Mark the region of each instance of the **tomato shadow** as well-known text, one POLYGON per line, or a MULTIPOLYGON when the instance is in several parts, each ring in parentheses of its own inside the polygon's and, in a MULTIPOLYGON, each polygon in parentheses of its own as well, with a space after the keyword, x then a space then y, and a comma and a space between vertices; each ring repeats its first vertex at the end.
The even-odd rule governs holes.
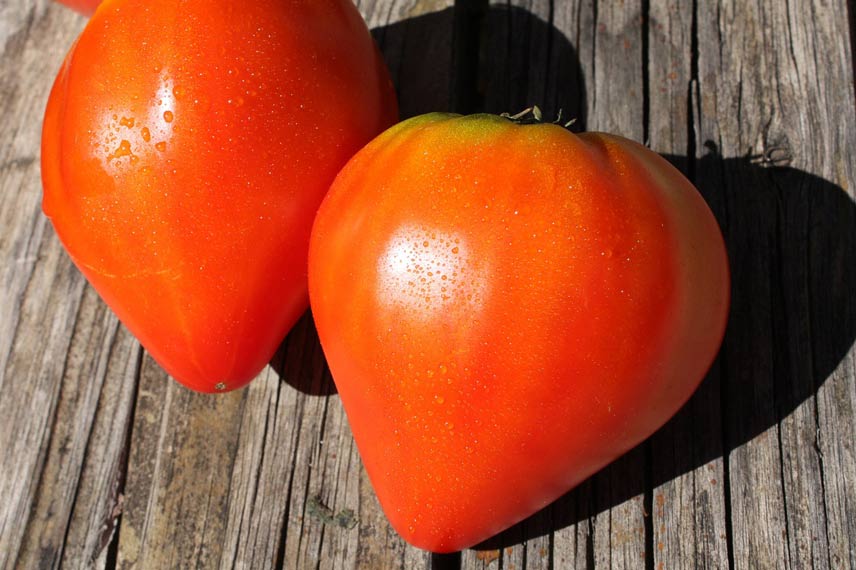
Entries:
POLYGON ((269 364, 280 377, 280 381, 288 384, 293 388, 305 394, 313 396, 329 396, 337 393, 336 388, 329 371, 312 317, 311 311, 307 311, 297 322, 283 341, 269 364))
POLYGON ((536 102, 550 121, 561 113, 564 122, 577 119, 571 130, 579 130, 585 123, 586 100, 580 61, 573 46, 563 34, 552 25, 522 8, 505 5, 489 5, 487 0, 457 0, 455 7, 407 18, 389 25, 374 27, 372 32, 387 64, 399 98, 400 115, 402 119, 433 111, 515 113, 536 102))

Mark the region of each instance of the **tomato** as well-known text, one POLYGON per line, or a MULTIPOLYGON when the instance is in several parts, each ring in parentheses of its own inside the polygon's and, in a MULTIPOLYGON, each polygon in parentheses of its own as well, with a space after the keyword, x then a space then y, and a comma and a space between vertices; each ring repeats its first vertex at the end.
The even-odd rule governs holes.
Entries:
POLYGON ((725 327, 729 297, 728 263, 719 227, 699 192, 664 159, 635 142, 607 134, 588 133, 577 136, 553 124, 522 125, 497 116, 433 114, 411 119, 385 132, 352 158, 334 182, 317 215, 310 242, 309 283, 312 310, 322 344, 366 468, 384 510, 396 530, 412 544, 439 553, 472 546, 537 511, 653 433, 690 397, 717 353, 725 327))
POLYGON ((160 364, 186 387, 205 392, 231 390, 245 385, 264 367, 291 326, 308 306, 306 267, 309 235, 314 214, 336 173, 357 150, 397 119, 395 96, 383 63, 363 20, 350 0, 257 1, 239 4, 228 0, 145 1, 107 0, 97 11, 66 58, 53 88, 45 115, 42 144, 43 208, 72 259, 99 293, 160 364))
POLYGON ((63 4, 84 15, 89 16, 93 13, 101 2, 101 0, 56 0, 60 3, 63 4))

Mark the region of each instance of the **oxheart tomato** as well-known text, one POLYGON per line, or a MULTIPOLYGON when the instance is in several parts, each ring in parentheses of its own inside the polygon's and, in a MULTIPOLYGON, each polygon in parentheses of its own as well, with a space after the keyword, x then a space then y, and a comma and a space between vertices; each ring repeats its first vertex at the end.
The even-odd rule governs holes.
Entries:
POLYGON ((308 306, 306 269, 309 234, 316 210, 337 172, 357 150, 396 120, 396 100, 385 67, 362 18, 350 0, 258 0, 241 4, 228 0, 109 0, 100 6, 67 57, 52 90, 45 115, 42 145, 43 207, 72 259, 108 304, 162 366, 187 387, 206 392, 236 389, 248 383, 266 364, 289 329, 308 306))
POLYGON ((537 511, 654 432, 685 402, 702 379, 718 350, 726 323, 729 289, 727 259, 719 227, 699 192, 667 161, 640 145, 617 136, 589 133, 577 136, 557 125, 521 125, 497 116, 432 114, 401 123, 378 137, 351 160, 335 180, 316 217, 308 254, 310 298, 320 339, 368 473, 384 510, 397 532, 414 545, 436 552, 454 551, 478 543, 537 511))

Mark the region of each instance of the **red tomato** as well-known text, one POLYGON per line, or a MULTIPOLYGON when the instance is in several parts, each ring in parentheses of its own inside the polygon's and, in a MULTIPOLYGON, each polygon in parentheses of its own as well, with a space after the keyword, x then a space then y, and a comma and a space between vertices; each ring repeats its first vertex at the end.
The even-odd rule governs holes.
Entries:
POLYGON ((58 2, 67 6, 87 16, 92 15, 102 0, 57 0, 58 2))
POLYGON ((474 545, 537 511, 654 432, 689 398, 715 357, 724 331, 729 295, 727 257, 717 223, 698 191, 675 169, 652 151, 623 138, 594 132, 577 136, 556 125, 520 125, 496 116, 431 114, 407 121, 385 132, 354 157, 337 177, 315 220, 309 254, 310 297, 319 335, 366 467, 385 512, 398 532, 413 545, 441 553, 474 545))
POLYGON ((264 367, 290 327, 308 306, 306 267, 309 234, 315 212, 337 172, 357 150, 396 119, 395 97, 381 58, 358 11, 349 0, 259 0, 240 4, 229 0, 146 1, 110 0, 100 7, 68 55, 56 81, 47 107, 42 140, 43 207, 75 263, 127 326, 166 370, 190 388, 204 392, 229 390, 244 386, 264 367))

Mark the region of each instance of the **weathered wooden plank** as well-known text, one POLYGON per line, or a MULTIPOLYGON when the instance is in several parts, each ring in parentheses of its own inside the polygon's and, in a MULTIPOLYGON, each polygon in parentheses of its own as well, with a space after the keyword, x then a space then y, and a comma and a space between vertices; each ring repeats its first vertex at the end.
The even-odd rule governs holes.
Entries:
POLYGON ((149 356, 143 362, 134 416, 123 513, 119 533, 118 568, 165 568, 212 567, 221 557, 228 510, 227 500, 231 473, 235 459, 241 415, 244 409, 244 390, 216 396, 192 393, 171 379, 149 356))
POLYGON ((38 162, 41 118, 48 92, 65 51, 83 25, 83 19, 51 2, 12 1, 3 5, 0 27, 0 122, 3 126, 0 148, 0 362, 0 446, 4 456, 0 470, 0 567, 104 567, 119 506, 128 423, 132 402, 139 345, 117 324, 66 257, 40 208, 41 189, 38 162))
MULTIPOLYGON (((125 480, 131 421, 142 354, 141 346, 126 329, 117 324, 115 317, 98 301, 97 306, 105 321, 114 325, 115 336, 105 338, 101 354, 106 356, 95 360, 97 366, 89 380, 94 383, 103 374, 105 379, 98 400, 86 448, 83 466, 78 479, 74 506, 66 529, 61 568, 112 568, 110 549, 115 549, 118 537, 116 533, 123 506, 125 480)), ((80 378, 73 378, 73 382, 82 383, 80 378)), ((86 353, 89 358, 99 352, 86 353)))
POLYGON ((817 389, 817 397, 804 400, 782 424, 783 475, 788 511, 789 556, 793 567, 835 568, 856 567, 856 455, 852 444, 856 439, 856 359, 852 342, 856 335, 856 211, 853 200, 856 193, 856 111, 852 104, 854 97, 852 39, 842 14, 855 8, 836 1, 825 7, 808 2, 791 2, 784 11, 778 11, 770 34, 777 39, 777 76, 782 78, 777 93, 782 100, 781 125, 785 139, 800 141, 793 165, 817 176, 798 176, 793 185, 808 197, 810 214, 800 209, 802 199, 787 211, 796 218, 789 240, 808 240, 808 246, 790 255, 788 265, 799 267, 799 278, 787 283, 784 305, 800 307, 789 323, 790 369, 791 384, 786 388, 785 411, 805 395, 804 385, 817 389))
POLYGON ((588 119, 587 130, 611 132, 641 142, 644 137, 644 125, 643 42, 643 13, 641 0, 626 0, 620 3, 610 2, 599 2, 595 4, 592 16, 594 27, 591 72, 592 79, 588 88, 591 95, 588 105, 588 119))
MULTIPOLYGON (((659 570, 691 566, 699 568, 728 568, 727 523, 723 482, 724 477, 719 367, 715 365, 697 392, 680 412, 651 438, 651 459, 652 496, 649 508, 651 540, 649 547, 653 567, 659 570)), ((696 68, 694 48, 696 25, 709 25, 709 21, 696 23, 694 3, 666 0, 650 1, 647 18, 648 38, 647 48, 648 140, 651 149, 665 155, 689 177, 693 177, 696 144, 691 112, 696 68)))
MULTIPOLYGON (((725 483, 730 494, 731 556, 738 567, 759 566, 785 568, 787 563, 783 496, 780 478, 774 476, 780 468, 777 428, 774 417, 772 386, 773 370, 773 350, 770 331, 771 305, 770 275, 773 269, 769 256, 775 242, 769 214, 777 208, 769 192, 751 192, 760 186, 744 186, 741 182, 752 175, 748 165, 726 164, 713 157, 712 162, 699 164, 698 178, 701 186, 712 185, 717 178, 725 186, 712 204, 723 228, 731 262, 733 294, 730 323, 722 350, 723 394, 727 458, 725 483), (741 207, 728 207, 731 201, 742 199, 741 207)), ((767 114, 762 107, 770 101, 763 96, 765 76, 769 72, 761 38, 758 6, 747 3, 742 5, 699 6, 699 33, 700 132, 704 141, 711 139, 723 156, 739 156, 757 145, 767 114)))
POLYGON ((78 311, 66 362, 45 463, 31 509, 17 566, 24 568, 40 567, 105 568, 108 548, 114 538, 116 521, 121 511, 127 440, 134 400, 140 350, 139 345, 103 304, 91 288, 87 287, 78 311))
POLYGON ((713 207, 721 220, 731 256, 734 294, 731 320, 722 355, 728 486, 733 560, 736 567, 830 567, 835 548, 845 545, 845 561, 850 539, 831 539, 833 527, 838 537, 848 534, 847 510, 853 495, 851 462, 830 477, 820 452, 823 409, 835 414, 852 412, 852 388, 844 388, 848 398, 827 400, 826 394, 854 382, 846 367, 853 355, 844 360, 843 372, 826 379, 850 348, 853 338, 853 203, 840 188, 852 183, 853 113, 852 76, 843 3, 821 9, 810 3, 722 3, 718 6, 699 3, 699 141, 711 141, 721 154, 700 160, 697 177, 708 189, 717 188, 713 207), (838 510, 828 508, 829 484, 839 492, 838 510), (817 321, 818 308, 833 305, 829 321, 817 321), (846 292, 830 299, 830 285, 837 280, 846 292), (821 367, 812 351, 819 348, 826 359, 821 367), (831 277, 829 264, 834 263, 834 278, 819 282, 818 276, 831 277), (794 167, 760 168, 778 162, 794 167), (755 161, 740 157, 767 155, 755 161))

